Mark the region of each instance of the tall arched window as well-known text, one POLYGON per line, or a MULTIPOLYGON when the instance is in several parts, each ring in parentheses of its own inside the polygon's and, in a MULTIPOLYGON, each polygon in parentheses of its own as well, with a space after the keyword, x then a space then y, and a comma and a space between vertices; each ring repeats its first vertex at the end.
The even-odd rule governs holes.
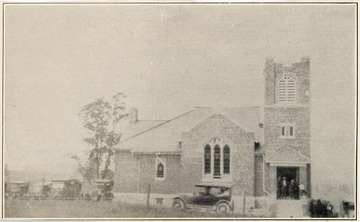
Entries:
POLYGON ((220 156, 221 154, 219 145, 215 145, 214 152, 214 177, 217 177, 221 175, 220 171, 221 167, 220 166, 221 162, 221 158, 220 156))
POLYGON ((209 144, 207 144, 204 149, 204 173, 207 174, 211 173, 211 148, 209 144))
POLYGON ((278 101, 281 102, 295 102, 296 100, 296 85, 295 80, 289 77, 290 76, 285 76, 285 77, 279 80, 278 87, 278 101))
POLYGON ((225 174, 229 174, 230 172, 230 150, 229 146, 225 145, 223 151, 223 173, 225 174))
POLYGON ((220 179, 231 179, 231 164, 230 147, 224 142, 219 139, 213 139, 210 143, 206 144, 204 148, 204 158, 203 162, 204 166, 203 170, 203 175, 205 180, 220 179))

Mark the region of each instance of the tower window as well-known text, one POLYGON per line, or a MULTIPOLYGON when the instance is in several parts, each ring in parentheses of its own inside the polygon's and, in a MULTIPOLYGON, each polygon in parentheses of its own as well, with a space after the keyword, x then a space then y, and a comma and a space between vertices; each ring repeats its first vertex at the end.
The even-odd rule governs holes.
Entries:
POLYGON ((278 102, 295 102, 296 100, 296 85, 295 80, 289 77, 290 76, 285 76, 285 77, 279 80, 278 87, 278 102))
POLYGON ((294 124, 281 124, 280 127, 280 138, 290 139, 295 138, 295 128, 294 124))

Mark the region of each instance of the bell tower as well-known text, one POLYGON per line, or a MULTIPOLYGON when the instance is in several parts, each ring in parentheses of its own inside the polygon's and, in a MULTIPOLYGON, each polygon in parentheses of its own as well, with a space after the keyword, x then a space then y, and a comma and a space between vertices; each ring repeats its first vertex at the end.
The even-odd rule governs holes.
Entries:
POLYGON ((287 177, 287 180, 294 180, 305 185, 309 197, 311 189, 310 178, 310 58, 302 58, 299 62, 286 66, 282 64, 274 62, 271 58, 266 61, 264 72, 265 83, 264 126, 264 136, 265 160, 268 174, 269 190, 276 193, 276 182, 279 177, 287 177))

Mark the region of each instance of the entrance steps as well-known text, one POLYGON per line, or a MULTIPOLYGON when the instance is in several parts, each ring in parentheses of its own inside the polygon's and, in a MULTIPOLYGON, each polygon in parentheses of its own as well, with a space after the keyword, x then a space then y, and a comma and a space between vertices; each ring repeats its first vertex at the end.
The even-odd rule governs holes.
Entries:
POLYGON ((302 199, 300 200, 276 200, 276 218, 304 218, 308 217, 308 203, 307 199, 302 199))

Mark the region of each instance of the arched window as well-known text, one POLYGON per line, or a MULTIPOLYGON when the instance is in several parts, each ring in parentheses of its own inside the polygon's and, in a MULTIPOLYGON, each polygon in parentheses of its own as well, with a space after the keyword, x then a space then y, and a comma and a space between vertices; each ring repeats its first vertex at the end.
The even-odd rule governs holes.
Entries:
POLYGON ((278 87, 278 101, 281 102, 295 102, 296 100, 296 85, 295 80, 289 77, 290 76, 285 76, 285 77, 279 80, 278 87))
POLYGON ((204 149, 204 173, 207 174, 211 173, 211 148, 209 144, 207 144, 204 149))
POLYGON ((217 177, 221 175, 220 170, 221 169, 220 166, 221 162, 220 164, 221 159, 220 156, 221 154, 219 145, 215 145, 214 152, 214 177, 217 177))
POLYGON ((165 180, 166 161, 166 158, 164 158, 156 157, 156 159, 155 163, 156 163, 155 168, 156 172, 155 170, 155 179, 158 180, 165 180))
POLYGON ((205 145, 204 149, 203 172, 203 180, 221 179, 225 179, 226 180, 231 179, 231 164, 230 147, 224 142, 216 138, 209 143, 205 145))
POLYGON ((225 174, 229 174, 230 172, 230 148, 226 145, 225 144, 223 151, 223 173, 225 174))
POLYGON ((164 176, 164 165, 160 162, 159 164, 158 162, 157 169, 157 177, 159 178, 163 178, 164 176))

